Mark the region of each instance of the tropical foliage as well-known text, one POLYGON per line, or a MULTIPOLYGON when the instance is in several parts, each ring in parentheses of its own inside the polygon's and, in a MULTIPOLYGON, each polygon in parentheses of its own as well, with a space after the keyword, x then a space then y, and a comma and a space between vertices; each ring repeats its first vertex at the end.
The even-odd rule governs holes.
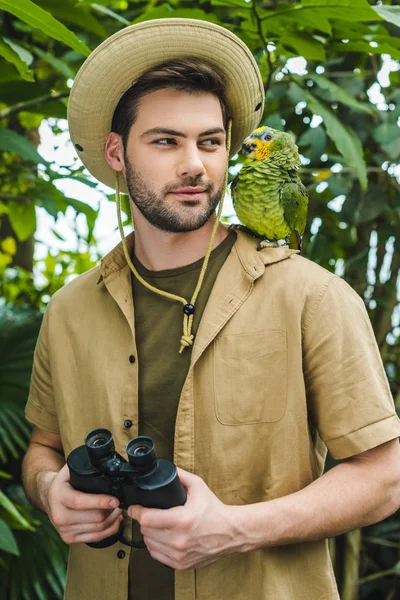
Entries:
MULTIPOLYGON (((5 464, 0 483, 0 569, 16 569, 24 551, 47 527, 43 518, 31 513, 19 495, 19 458, 28 436, 22 417, 37 322, 31 313, 20 313, 16 306, 42 311, 51 295, 72 277, 96 265, 101 255, 95 233, 100 208, 87 203, 84 191, 78 201, 60 190, 65 181, 81 182, 83 191, 97 186, 77 159, 68 165, 41 156, 39 127, 46 120, 57 144, 65 125, 67 101, 71 83, 85 57, 105 38, 125 26, 147 19, 170 17, 200 18, 223 25, 241 37, 253 52, 262 72, 267 100, 262 123, 293 132, 303 157, 302 178, 310 193, 310 213, 303 254, 346 279, 366 302, 396 403, 400 408, 400 318, 398 276, 400 269, 400 218, 399 167, 400 71, 400 7, 397 1, 339 0, 200 0, 196 8, 191 0, 98 0, 95 4, 89 0, 0 0, 0 177, 0 291, 5 303, 1 312, 0 385, 0 460, 5 464), (76 243, 60 250, 48 242, 44 256, 34 259, 38 215, 48 214, 57 238, 57 219, 71 214, 76 243)), ((399 590, 400 519, 395 516, 358 534, 337 540, 333 555, 342 598, 362 598, 378 600, 395 598, 399 590), (357 587, 359 564, 361 585, 357 587)), ((43 563, 35 563, 31 571, 37 597, 61 596, 63 550, 56 551, 52 540, 51 552, 43 552, 43 563)), ((7 584, 15 597, 29 597, 26 580, 17 576, 7 584)), ((240 157, 234 159, 230 169, 232 177, 240 170, 240 157)), ((106 191, 110 203, 116 200, 106 191)), ((24 554, 24 563, 33 557, 24 554)))

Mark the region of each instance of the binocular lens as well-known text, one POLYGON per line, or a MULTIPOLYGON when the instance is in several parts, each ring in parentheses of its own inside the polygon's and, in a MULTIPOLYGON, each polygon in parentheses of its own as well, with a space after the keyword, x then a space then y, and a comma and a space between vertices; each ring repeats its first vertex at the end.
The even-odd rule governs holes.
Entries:
POLYGON ((150 470, 153 468, 156 459, 155 454, 155 448, 153 440, 149 437, 145 436, 140 436, 133 439, 127 444, 126 449, 130 465, 137 471, 143 471, 150 470))
POLYGON ((107 439, 103 437, 99 437, 90 442, 92 447, 96 447, 103 446, 107 441, 107 439))
POLYGON ((104 429, 95 429, 88 433, 84 440, 91 462, 95 463, 109 456, 113 453, 115 448, 112 433, 108 429, 104 429))
POLYGON ((139 446, 133 450, 133 454, 136 456, 142 456, 148 453, 148 448, 147 448, 144 446, 139 446))

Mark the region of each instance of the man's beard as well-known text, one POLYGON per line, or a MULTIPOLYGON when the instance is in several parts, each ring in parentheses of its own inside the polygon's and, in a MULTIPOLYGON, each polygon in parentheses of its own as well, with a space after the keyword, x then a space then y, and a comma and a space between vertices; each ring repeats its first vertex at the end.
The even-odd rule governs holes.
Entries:
POLYGON ((173 188, 167 185, 163 187, 159 194, 149 187, 139 172, 135 170, 132 164, 125 157, 126 171, 126 183, 132 201, 149 223, 162 231, 176 233, 194 231, 205 225, 215 211, 224 189, 224 183, 215 192, 215 186, 211 181, 207 186, 197 177, 188 177, 173 188), (189 216, 178 206, 175 208, 167 205, 166 195, 179 188, 202 186, 208 196, 206 204, 201 211, 189 216))

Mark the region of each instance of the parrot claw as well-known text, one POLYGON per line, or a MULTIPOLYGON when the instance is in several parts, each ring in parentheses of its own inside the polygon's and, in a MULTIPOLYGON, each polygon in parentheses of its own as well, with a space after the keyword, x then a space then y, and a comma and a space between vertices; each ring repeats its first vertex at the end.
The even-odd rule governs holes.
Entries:
POLYGON ((257 247, 257 251, 259 251, 263 249, 263 248, 272 247, 282 247, 287 246, 289 245, 288 238, 276 240, 270 240, 266 238, 259 242, 259 243, 257 247))

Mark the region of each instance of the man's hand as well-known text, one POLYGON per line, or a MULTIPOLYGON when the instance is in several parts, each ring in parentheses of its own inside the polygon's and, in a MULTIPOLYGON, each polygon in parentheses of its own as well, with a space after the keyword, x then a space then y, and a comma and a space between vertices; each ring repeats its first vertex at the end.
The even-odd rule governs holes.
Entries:
POLYGON ((167 510, 151 509, 136 505, 129 507, 128 512, 129 516, 139 522, 144 541, 152 557, 162 563, 178 570, 208 565, 225 555, 238 551, 239 547, 240 532, 236 529, 236 523, 230 506, 224 504, 217 498, 200 477, 178 468, 178 475, 187 492, 187 500, 184 506, 175 507, 167 510))
POLYGON ((102 494, 88 494, 73 489, 69 482, 69 470, 66 463, 58 473, 51 472, 43 473, 40 483, 40 494, 43 504, 52 523, 59 533, 64 542, 68 544, 97 542, 117 533, 122 519, 121 509, 117 508, 119 501, 114 497, 102 494))

